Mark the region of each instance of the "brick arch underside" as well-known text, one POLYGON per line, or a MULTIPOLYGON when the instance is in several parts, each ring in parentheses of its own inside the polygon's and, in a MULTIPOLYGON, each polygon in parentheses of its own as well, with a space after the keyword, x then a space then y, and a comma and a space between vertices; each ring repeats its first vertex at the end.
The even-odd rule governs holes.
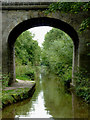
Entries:
MULTIPOLYGON (((77 61, 75 60, 74 59, 76 59, 75 55, 76 57, 78 53, 77 53, 79 42, 78 35, 77 33, 72 26, 69 25, 69 24, 58 19, 50 18, 46 17, 42 17, 40 18, 34 18, 26 20, 22 22, 15 27, 14 28, 10 33, 8 39, 8 72, 10 75, 9 85, 14 82, 16 78, 15 77, 15 66, 14 51, 14 44, 18 36, 23 32, 31 28, 41 26, 48 26, 57 28, 63 31, 69 35, 72 39, 74 44, 74 51, 73 55, 74 53, 73 57, 74 56, 73 61, 74 60, 73 62, 77 61)), ((75 63, 72 64, 75 66, 75 63)))

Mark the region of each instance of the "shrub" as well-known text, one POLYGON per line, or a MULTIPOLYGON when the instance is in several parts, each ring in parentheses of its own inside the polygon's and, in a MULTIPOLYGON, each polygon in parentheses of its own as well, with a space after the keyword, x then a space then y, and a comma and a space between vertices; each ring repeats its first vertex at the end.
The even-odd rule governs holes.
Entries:
POLYGON ((85 101, 90 102, 90 87, 89 89, 90 85, 89 76, 86 70, 79 68, 78 67, 77 72, 75 75, 76 86, 75 91, 76 89, 76 94, 81 97, 84 98, 85 101))
POLYGON ((35 77, 34 71, 30 64, 26 65, 18 65, 16 68, 16 77, 17 79, 26 80, 34 80, 34 75, 35 77))
POLYGON ((2 87, 8 87, 9 75, 3 74, 2 77, 2 87))

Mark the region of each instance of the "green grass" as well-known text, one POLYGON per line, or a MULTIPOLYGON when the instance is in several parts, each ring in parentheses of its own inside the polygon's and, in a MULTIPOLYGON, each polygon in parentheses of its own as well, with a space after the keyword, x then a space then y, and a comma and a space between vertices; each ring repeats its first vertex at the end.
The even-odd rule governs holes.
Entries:
POLYGON ((19 65, 17 66, 16 67, 16 77, 17 79, 26 80, 34 80, 35 74, 35 73, 31 65, 19 65))
POLYGON ((16 76, 16 79, 23 80, 27 80, 31 81, 31 79, 27 76, 23 76, 25 75, 21 76, 16 76))
POLYGON ((30 88, 17 88, 19 89, 11 90, 5 90, 7 91, 3 90, 2 93, 2 105, 3 107, 7 105, 11 104, 24 99, 29 97, 28 91, 29 93, 30 88))

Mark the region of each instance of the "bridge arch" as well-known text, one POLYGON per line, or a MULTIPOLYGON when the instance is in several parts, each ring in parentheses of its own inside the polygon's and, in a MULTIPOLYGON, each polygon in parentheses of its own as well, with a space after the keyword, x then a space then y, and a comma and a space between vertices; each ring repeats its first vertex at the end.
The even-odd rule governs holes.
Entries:
MULTIPOLYGON (((58 19, 46 17, 40 17, 36 18, 32 18, 24 21, 20 23, 12 29, 9 35, 8 40, 8 72, 10 75, 9 85, 15 81, 15 61, 14 48, 14 44, 17 38, 20 34, 26 30, 27 30, 34 27, 43 26, 49 26, 57 28, 65 32, 66 33, 72 38, 74 46, 73 53, 73 59, 72 74, 72 78, 74 77, 75 67, 78 66, 78 62, 79 46, 79 41, 77 32, 76 32, 72 26, 65 22, 58 19)), ((72 79, 73 86, 75 84, 74 80, 72 79)))

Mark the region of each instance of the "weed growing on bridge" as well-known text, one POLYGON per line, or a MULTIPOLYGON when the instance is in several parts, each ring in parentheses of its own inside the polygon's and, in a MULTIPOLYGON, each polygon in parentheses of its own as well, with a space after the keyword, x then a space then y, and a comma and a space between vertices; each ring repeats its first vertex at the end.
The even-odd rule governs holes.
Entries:
POLYGON ((83 20, 83 21, 80 26, 79 30, 80 34, 83 30, 84 31, 89 27, 90 23, 90 17, 86 18, 88 19, 83 20))
MULTIPOLYGON (((86 12, 88 12, 90 8, 90 2, 55 2, 57 3, 53 3, 49 5, 48 10, 45 11, 46 14, 50 14, 48 13, 53 12, 59 11, 63 13, 72 13, 77 14, 83 11, 86 12)), ((79 30, 80 34, 81 32, 86 30, 90 25, 90 17, 86 18, 82 21, 82 22, 80 26, 79 30)))

